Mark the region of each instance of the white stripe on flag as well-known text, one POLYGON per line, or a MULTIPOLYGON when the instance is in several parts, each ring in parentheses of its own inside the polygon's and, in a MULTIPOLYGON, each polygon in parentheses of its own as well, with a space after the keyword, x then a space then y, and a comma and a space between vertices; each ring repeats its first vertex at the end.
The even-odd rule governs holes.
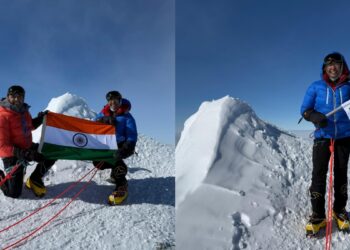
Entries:
POLYGON ((347 115, 350 120, 350 100, 347 101, 340 106, 343 108, 347 115))
POLYGON ((46 126, 45 134, 44 143, 49 143, 64 146, 80 148, 93 149, 109 149, 113 150, 117 149, 116 139, 115 135, 87 134, 80 133, 57 128, 49 126, 46 126))

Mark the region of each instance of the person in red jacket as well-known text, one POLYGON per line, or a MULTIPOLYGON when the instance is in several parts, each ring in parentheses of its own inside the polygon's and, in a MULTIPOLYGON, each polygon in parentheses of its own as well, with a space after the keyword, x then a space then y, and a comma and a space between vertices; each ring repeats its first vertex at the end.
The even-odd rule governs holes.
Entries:
POLYGON ((26 187, 32 190, 35 195, 39 197, 45 196, 46 188, 42 180, 42 178, 55 162, 54 160, 46 160, 43 155, 37 152, 38 144, 32 143, 32 131, 41 125, 47 112, 40 112, 36 118, 32 119, 29 109, 30 106, 24 102, 25 94, 25 90, 20 85, 13 85, 8 90, 7 97, 0 101, 0 156, 3 162, 5 172, 0 170, 0 179, 4 178, 7 172, 8 174, 14 166, 19 166, 16 171, 12 174, 12 178, 6 180, 1 189, 5 195, 14 198, 19 197, 22 192, 23 180, 25 173, 25 169, 29 162, 34 161, 38 163, 35 169, 26 182, 26 187))

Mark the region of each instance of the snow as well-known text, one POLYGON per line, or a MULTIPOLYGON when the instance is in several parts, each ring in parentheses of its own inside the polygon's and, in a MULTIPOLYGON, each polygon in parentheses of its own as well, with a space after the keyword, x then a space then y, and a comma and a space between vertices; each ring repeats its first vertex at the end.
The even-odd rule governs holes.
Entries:
MULTIPOLYGON (((110 175, 110 170, 98 171, 85 191, 80 194, 58 217, 17 248, 19 249, 174 249, 175 239, 175 166, 174 146, 162 144, 144 135, 140 135, 136 149, 137 154, 125 160, 130 169, 127 176, 129 183, 129 196, 124 205, 110 207, 107 203, 107 197, 114 189, 114 185, 106 181, 110 175)), ((58 160, 45 177, 44 181, 48 189, 47 195, 41 199, 37 198, 28 190, 24 189, 21 197, 17 199, 6 197, 0 192, 1 211, 0 216, 0 230, 18 221, 33 211, 46 204, 68 187, 94 168, 91 162, 58 160)), ((22 238, 47 221, 70 201, 83 185, 87 184, 91 174, 75 187, 56 200, 50 205, 21 223, 5 232, 0 233, 0 245, 1 249, 22 238)), ((47 110, 92 120, 96 113, 89 108, 84 99, 69 93, 67 93, 50 101, 47 110)), ((39 141, 40 131, 33 131, 34 141, 39 141)), ((27 166, 27 178, 33 170, 35 166, 27 166)))
POLYGON ((82 98, 70 93, 66 93, 56 98, 52 98, 52 99, 49 103, 47 108, 45 109, 57 113, 59 113, 87 119, 92 119, 96 117, 96 113, 91 110, 86 103, 86 101, 82 98))
MULTIPOLYGON (((308 193, 308 189, 311 182, 312 163, 311 159, 312 141, 297 136, 293 133, 285 131, 260 119, 248 104, 238 99, 227 96, 217 100, 203 103, 197 112, 187 120, 176 148, 176 249, 322 249, 325 245, 325 238, 315 239, 306 239, 304 227, 311 212, 311 206, 308 193)), ((339 232, 333 221, 332 249, 350 249, 350 243, 346 234, 339 232)))

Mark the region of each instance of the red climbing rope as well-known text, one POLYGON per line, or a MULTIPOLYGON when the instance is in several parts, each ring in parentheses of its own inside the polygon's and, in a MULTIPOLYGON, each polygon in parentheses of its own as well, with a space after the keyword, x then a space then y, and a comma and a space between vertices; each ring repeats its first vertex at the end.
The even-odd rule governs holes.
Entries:
POLYGON ((91 184, 91 181, 96 174, 98 170, 96 168, 93 174, 90 178, 88 182, 74 195, 68 203, 55 214, 48 220, 44 223, 35 229, 30 233, 24 237, 9 245, 4 247, 3 249, 6 250, 18 245, 20 243, 26 240, 32 236, 37 232, 46 226, 61 214, 77 197, 86 189, 89 184, 91 184))
POLYGON ((332 228, 332 210, 333 204, 332 206, 333 200, 333 174, 334 154, 334 146, 335 140, 331 138, 330 148, 329 146, 331 154, 329 164, 329 176, 328 195, 328 207, 327 216, 326 235, 326 244, 325 248, 326 250, 330 250, 331 248, 332 228))
MULTIPOLYGON (((91 169, 91 170, 78 180, 70 185, 66 189, 56 196, 51 200, 49 202, 42 206, 37 209, 20 220, 10 225, 5 228, 1 229, 0 232, 1 233, 8 230, 13 227, 19 224, 32 216, 50 205, 51 204, 56 200, 62 196, 66 193, 73 188, 94 170, 94 168, 91 169)), ((103 163, 99 163, 96 167, 96 168, 100 168, 100 167, 102 164, 103 163)))

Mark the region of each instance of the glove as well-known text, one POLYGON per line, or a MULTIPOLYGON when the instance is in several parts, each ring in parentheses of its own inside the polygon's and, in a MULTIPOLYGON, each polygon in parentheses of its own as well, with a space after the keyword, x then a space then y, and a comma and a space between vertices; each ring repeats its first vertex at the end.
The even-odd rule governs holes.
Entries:
POLYGON ((15 147, 13 152, 14 156, 21 160, 29 161, 33 161, 40 162, 44 160, 45 159, 43 155, 38 152, 37 151, 37 150, 32 148, 28 149, 22 149, 15 147))
POLYGON ((32 119, 32 123, 34 128, 36 129, 37 128, 43 123, 43 119, 45 115, 47 115, 49 111, 47 110, 43 111, 42 111, 38 113, 36 118, 32 119))
POLYGON ((41 111, 37 114, 37 118, 42 118, 49 113, 49 110, 44 110, 46 111, 41 111))
POLYGON ((328 125, 328 121, 327 117, 323 114, 312 109, 313 110, 308 110, 304 112, 304 118, 307 120, 313 122, 316 127, 323 128, 327 126, 328 125))
POLYGON ((104 116, 100 118, 96 121, 103 123, 115 126, 116 124, 116 122, 114 118, 110 116, 104 116))

